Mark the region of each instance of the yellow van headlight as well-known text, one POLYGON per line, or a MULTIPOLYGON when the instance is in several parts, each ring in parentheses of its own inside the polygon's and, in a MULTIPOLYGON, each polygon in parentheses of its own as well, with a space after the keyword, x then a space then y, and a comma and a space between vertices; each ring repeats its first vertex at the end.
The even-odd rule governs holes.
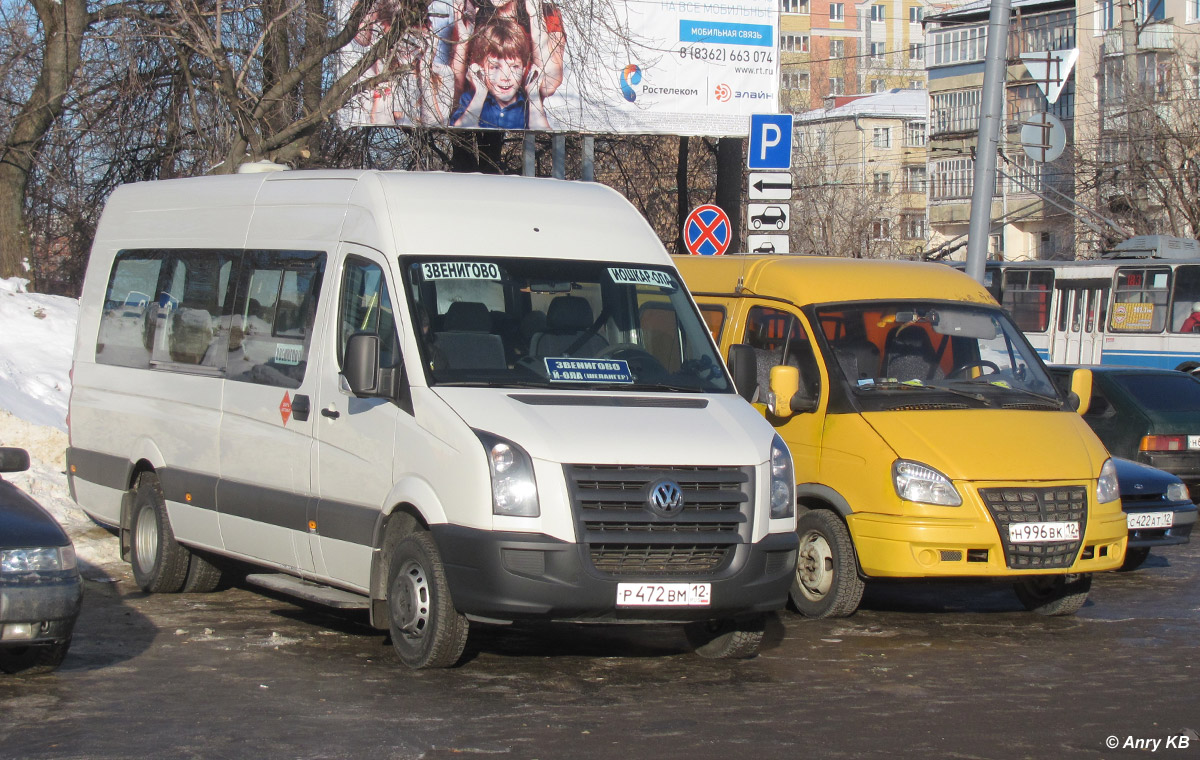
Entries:
POLYGON ((1101 504, 1116 501, 1120 496, 1116 467, 1112 460, 1108 458, 1103 465, 1097 482, 1096 493, 1097 503, 1101 504))
POLYGON ((937 470, 924 464, 908 460, 898 459, 893 464, 892 470, 895 490, 901 499, 920 503, 945 506, 959 506, 963 503, 960 494, 948 478, 937 470))

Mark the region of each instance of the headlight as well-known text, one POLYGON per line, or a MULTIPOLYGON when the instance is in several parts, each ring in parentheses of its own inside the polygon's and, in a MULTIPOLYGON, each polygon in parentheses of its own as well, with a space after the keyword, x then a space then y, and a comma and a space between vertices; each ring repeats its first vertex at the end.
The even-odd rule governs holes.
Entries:
POLYGON ((961 496, 948 478, 938 471, 926 465, 912 461, 899 459, 892 464, 895 491, 901 499, 919 503, 946 506, 960 506, 962 502, 961 496))
POLYGON ((794 517, 795 511, 795 476, 790 452, 780 436, 776 434, 772 443, 770 462, 771 470, 770 517, 774 519, 794 517))
POLYGON ((1117 501, 1120 495, 1115 464, 1109 458, 1103 465, 1097 482, 1096 495, 1097 503, 1105 503, 1117 501))
POLYGON ((1169 501, 1190 501, 1190 497, 1188 489, 1186 485, 1182 483, 1173 483, 1167 488, 1166 496, 1169 501))
POLYGON ((519 446, 508 440, 483 431, 475 430, 484 448, 490 470, 492 489, 493 513, 497 515, 536 517, 540 515, 536 484, 531 457, 519 446))
POLYGON ((49 572, 75 569, 77 562, 73 546, 49 547, 14 549, 0 551, 0 574, 21 574, 41 572, 49 572))

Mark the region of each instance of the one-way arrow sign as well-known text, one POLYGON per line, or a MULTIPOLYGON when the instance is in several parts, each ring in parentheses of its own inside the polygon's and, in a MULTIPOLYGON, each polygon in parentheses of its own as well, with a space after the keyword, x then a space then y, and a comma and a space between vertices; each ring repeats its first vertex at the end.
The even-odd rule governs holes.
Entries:
POLYGON ((748 197, 752 200, 786 200, 791 198, 792 188, 792 179, 789 173, 777 172, 764 172, 756 173, 752 172, 748 176, 748 197))

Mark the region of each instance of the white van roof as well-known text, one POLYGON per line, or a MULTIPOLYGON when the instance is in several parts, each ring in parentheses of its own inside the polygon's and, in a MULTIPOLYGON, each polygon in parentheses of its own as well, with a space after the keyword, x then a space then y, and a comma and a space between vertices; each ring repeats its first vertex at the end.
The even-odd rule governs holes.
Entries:
POLYGON ((568 259, 645 261, 648 254, 669 262, 665 249, 642 215, 617 192, 601 184, 510 176, 430 172, 343 170, 315 170, 217 176, 138 183, 123 186, 110 196, 95 242, 116 248, 152 245, 157 247, 301 245, 305 242, 337 240, 362 243, 390 254, 520 257, 549 251, 568 259))

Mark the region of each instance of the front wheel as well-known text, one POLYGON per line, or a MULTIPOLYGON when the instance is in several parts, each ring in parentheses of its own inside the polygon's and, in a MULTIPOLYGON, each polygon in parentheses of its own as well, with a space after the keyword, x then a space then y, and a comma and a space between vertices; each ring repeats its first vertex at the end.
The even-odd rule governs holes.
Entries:
POLYGON ((1069 574, 1054 576, 1038 576, 1025 579, 1014 584, 1014 589, 1018 597, 1027 610, 1046 616, 1060 616, 1075 614, 1085 604, 1090 588, 1092 579, 1090 574, 1069 574))
POLYGON ((750 619, 707 621, 688 624, 685 628, 685 635, 696 654, 707 659, 747 659, 756 656, 764 635, 765 627, 765 620, 761 615, 750 619))
POLYGON ((64 660, 70 645, 70 639, 47 644, 41 644, 22 647, 0 647, 0 671, 11 674, 31 675, 50 672, 56 669, 64 660))
POLYGON ((470 624, 453 606, 443 565, 432 537, 427 531, 421 530, 410 534, 399 541, 393 550, 389 566, 388 603, 392 644, 403 663, 414 669, 451 667, 459 660, 467 642, 470 624))
POLYGON ((175 593, 182 590, 188 577, 190 552, 176 541, 170 524, 162 491, 158 478, 152 472, 139 475, 135 491, 131 527, 132 535, 130 557, 134 578, 138 585, 147 593, 175 593))
POLYGON ((848 529, 839 517, 830 510, 815 509, 802 514, 798 521, 797 529, 800 539, 795 578, 790 591, 790 598, 797 611, 805 617, 820 618, 846 617, 854 613, 860 602, 866 586, 858 576, 853 544, 848 529))

